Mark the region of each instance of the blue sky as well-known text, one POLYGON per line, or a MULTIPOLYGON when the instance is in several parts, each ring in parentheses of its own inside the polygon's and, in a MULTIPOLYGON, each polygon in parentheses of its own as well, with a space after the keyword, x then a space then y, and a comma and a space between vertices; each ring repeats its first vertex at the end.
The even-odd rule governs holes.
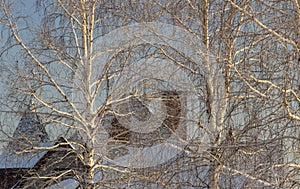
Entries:
MULTIPOLYGON (((10 1, 14 3, 12 7, 12 12, 14 16, 22 16, 26 17, 26 21, 28 26, 32 29, 38 25, 42 17, 41 16, 41 12, 38 12, 35 5, 36 0, 12 0, 10 1)), ((7 89, 3 79, 7 78, 7 74, 8 74, 7 70, 3 69, 6 65, 11 65, 17 61, 21 59, 18 53, 18 48, 14 47, 7 53, 4 53, 0 60, 0 62, 2 67, 2 70, 0 66, 0 73, 1 71, 0 77, 2 78, 0 84, 0 95, 3 99, 3 93, 4 95, 6 91, 7 93, 7 89)), ((2 32, 0 36, 0 48, 5 47, 8 37, 8 36, 7 32, 3 31, 2 32)), ((33 36, 30 36, 30 32, 22 32, 21 35, 22 39, 26 41, 27 40, 31 40, 29 39, 33 36)), ((20 29, 24 28, 25 24, 25 19, 22 19, 18 24, 19 29, 20 29)), ((2 14, 1 11, 0 14, 2 14)))
MULTIPOLYGON (((12 66, 15 62, 20 60, 21 58, 17 47, 14 47, 7 52, 3 54, 0 60, 0 106, 1 110, 5 110, 1 102, 7 102, 10 86, 6 84, 11 84, 12 81, 9 80, 9 72, 7 67, 12 66)), ((25 16, 29 20, 26 24, 30 25, 32 24, 36 26, 42 18, 39 12, 36 11, 35 0, 11 0, 14 4, 12 7, 12 12, 14 16, 25 16)), ((20 117, 15 114, 8 114, 0 113, 0 122, 2 127, 4 124, 4 130, 11 132, 15 129, 13 128, 16 127, 20 117)), ((7 32, 2 31, 0 38, 0 48, 5 47, 8 37, 7 32)), ((31 34, 27 32, 22 35, 23 40, 29 40, 31 36, 28 35, 31 34)), ((24 22, 19 22, 19 29, 25 26, 24 22)), ((4 137, 0 131, 0 139, 4 137)), ((0 149, 3 144, 4 143, 0 143, 0 149)), ((0 14, 2 17, 2 10, 0 14)))

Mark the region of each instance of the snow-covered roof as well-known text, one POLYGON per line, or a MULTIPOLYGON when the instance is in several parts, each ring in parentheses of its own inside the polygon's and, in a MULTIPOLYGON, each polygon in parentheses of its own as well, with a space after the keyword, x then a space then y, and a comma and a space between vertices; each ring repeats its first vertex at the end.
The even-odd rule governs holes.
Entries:
MULTIPOLYGON (((103 170, 98 168, 95 173, 95 178, 94 183, 108 183, 104 185, 112 188, 117 188, 126 187, 139 189, 140 188, 154 188, 161 189, 166 187, 159 183, 168 182, 170 188, 178 188, 180 185, 180 188, 185 189, 208 188, 208 184, 209 170, 210 166, 206 163, 200 161, 195 163, 191 163, 191 159, 195 160, 194 158, 190 159, 183 154, 176 159, 162 167, 156 167, 161 171, 153 170, 158 174, 163 174, 163 176, 157 178, 156 182, 147 182, 146 180, 135 177, 136 173, 132 171, 132 177, 130 177, 130 184, 128 180, 124 179, 124 174, 121 172, 126 172, 130 169, 123 169, 117 166, 116 167, 112 164, 103 164, 103 166, 108 165, 106 166, 117 169, 110 169, 110 168, 103 170), (114 171, 118 169, 119 171, 114 171)), ((223 166, 219 179, 220 185, 224 187, 225 185, 229 188, 240 189, 247 187, 271 189, 275 188, 269 183, 265 181, 261 180, 237 170, 228 169, 227 167, 223 166)), ((76 188, 79 184, 75 177, 72 179, 67 179, 61 182, 50 186, 46 189, 61 189, 76 188)), ((146 168, 144 174, 146 175, 150 174, 152 168, 146 168)), ((138 174, 143 174, 140 169, 138 174)), ((96 188, 101 188, 104 186, 100 186, 96 188)))
POLYGON ((46 187, 46 189, 65 189, 76 188, 80 185, 79 184, 75 179, 68 179, 64 180, 59 183, 46 187))

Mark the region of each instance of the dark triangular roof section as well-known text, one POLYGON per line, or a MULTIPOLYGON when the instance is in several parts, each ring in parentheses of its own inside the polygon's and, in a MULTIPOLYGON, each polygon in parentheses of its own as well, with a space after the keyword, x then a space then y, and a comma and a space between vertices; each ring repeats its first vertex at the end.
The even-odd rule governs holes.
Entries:
POLYGON ((16 129, 13 134, 13 138, 11 142, 9 142, 8 146, 11 150, 15 151, 19 151, 27 147, 38 144, 38 143, 48 141, 49 137, 46 131, 45 126, 41 121, 36 110, 33 100, 31 98, 30 102, 22 116, 18 125, 16 129))

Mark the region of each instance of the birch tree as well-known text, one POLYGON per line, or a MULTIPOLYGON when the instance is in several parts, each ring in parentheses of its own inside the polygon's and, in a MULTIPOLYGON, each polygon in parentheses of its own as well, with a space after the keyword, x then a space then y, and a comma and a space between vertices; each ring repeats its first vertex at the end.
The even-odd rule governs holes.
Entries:
MULTIPOLYGON (((259 187, 282 188, 299 188, 299 156, 298 152, 299 136, 297 128, 299 117, 297 112, 299 105, 298 87, 299 25, 299 2, 295 0, 287 1, 221 1, 215 0, 187 1, 108 1, 94 0, 36 1, 36 12, 31 14, 42 18, 31 18, 19 12, 17 3, 2 0, 1 5, 1 22, 3 34, 8 38, 2 49, 3 61, 14 60, 5 68, 11 77, 11 92, 17 101, 29 94, 36 104, 36 110, 48 125, 46 130, 71 136, 69 143, 75 146, 75 154, 83 163, 84 169, 72 170, 73 177, 81 188, 141 188, 145 187, 164 188, 255 188, 259 187), (181 145, 170 143, 188 156, 188 160, 176 160, 172 163, 155 169, 133 169, 130 165, 140 166, 133 160, 119 167, 104 162, 108 159, 115 163, 117 159, 127 156, 131 149, 146 149, 156 145, 171 135, 177 137, 181 145), (193 122, 195 133, 186 133, 178 128, 182 120, 193 122), (161 133, 156 133, 156 125, 162 124, 167 125, 168 130, 160 129, 161 133), (181 175, 185 172, 196 180, 190 181, 181 175), (139 130, 140 123, 148 126, 147 132, 139 130), (181 163, 185 163, 195 168, 184 169, 181 163), (189 112, 191 98, 196 107, 189 112), (201 149, 205 135, 209 142, 201 149), (197 152, 190 156, 194 146, 199 147, 197 152), (184 76, 187 75, 189 79, 175 80, 184 76), (195 135, 189 141, 185 135, 195 135), (182 95, 192 91, 193 96, 182 95), (162 138, 155 138, 163 133, 162 138)), ((63 176, 55 176, 48 180, 50 185, 59 181, 63 176)))

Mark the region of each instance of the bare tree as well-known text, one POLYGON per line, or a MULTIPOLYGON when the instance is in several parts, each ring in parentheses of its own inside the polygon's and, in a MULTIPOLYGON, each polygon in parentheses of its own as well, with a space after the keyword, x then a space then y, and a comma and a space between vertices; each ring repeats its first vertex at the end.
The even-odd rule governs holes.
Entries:
MULTIPOLYGON (((33 167, 38 171, 27 175, 22 187, 48 187, 72 177, 79 188, 222 188, 299 188, 299 134, 298 129, 299 85, 299 4, 298 0, 284 1, 220 1, 216 0, 156 1, 108 1, 94 0, 36 1, 36 12, 31 15, 40 15, 41 19, 25 16, 14 2, 2 0, 1 5, 1 20, 3 34, 7 39, 0 54, 4 62, 14 60, 5 66, 5 73, 9 73, 10 87, 10 101, 4 101, 2 112, 19 112, 26 109, 20 106, 24 98, 31 98, 35 104, 34 115, 41 117, 54 142, 46 147, 32 143, 17 153, 21 154, 38 150, 54 153, 50 157, 61 156, 78 166, 62 169, 58 159, 43 159, 33 167), (171 146, 177 156, 164 159, 167 148, 160 151, 152 151, 161 143, 171 146), (57 135, 65 135, 68 139, 57 140, 57 135), (41 172, 43 165, 47 165, 48 172, 41 172), (139 154, 141 159, 135 160, 133 153, 139 154), (163 159, 161 164, 152 162, 163 159), (58 164, 53 167, 47 164, 58 164)), ((15 142, 21 142, 16 135, 8 135, 6 126, 2 126, 2 132, 15 142)))

